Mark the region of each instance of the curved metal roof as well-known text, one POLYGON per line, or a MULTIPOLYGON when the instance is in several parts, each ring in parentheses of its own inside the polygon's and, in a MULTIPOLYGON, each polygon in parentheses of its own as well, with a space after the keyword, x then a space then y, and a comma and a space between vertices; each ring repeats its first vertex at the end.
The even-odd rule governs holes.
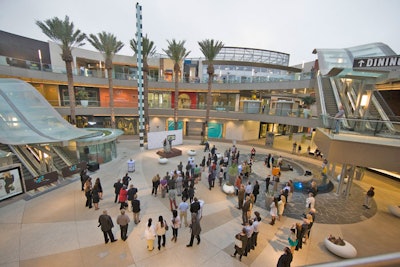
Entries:
POLYGON ((15 145, 41 143, 53 143, 71 140, 85 136, 92 133, 86 130, 77 128, 67 122, 47 101, 33 86, 23 81, 16 79, 0 79, 0 143, 15 145))
POLYGON ((224 46, 217 55, 214 60, 217 61, 227 61, 246 62, 259 63, 264 64, 284 66, 289 66, 289 61, 290 55, 288 54, 275 51, 258 49, 250 48, 234 47, 230 47, 224 46))

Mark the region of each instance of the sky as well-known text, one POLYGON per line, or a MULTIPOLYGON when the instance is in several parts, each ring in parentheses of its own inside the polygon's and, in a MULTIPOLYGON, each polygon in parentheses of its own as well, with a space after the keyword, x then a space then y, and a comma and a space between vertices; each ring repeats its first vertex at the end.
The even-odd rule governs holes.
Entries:
MULTIPOLYGON (((317 56, 311 53, 316 48, 345 48, 375 42, 382 42, 388 45, 398 54, 400 50, 400 35, 399 31, 400 21, 400 0, 337 0, 333 1, 315 0, 197 0, 143 0, 138 2, 142 6, 143 28, 143 35, 147 35, 155 44, 157 53, 162 53, 168 46, 167 40, 185 41, 185 47, 190 53, 188 58, 198 58, 203 56, 199 48, 198 42, 207 39, 220 40, 225 46, 244 47, 269 50, 290 54, 290 66, 315 60, 317 56)), ((126 45, 118 54, 134 55, 128 42, 136 36, 136 13, 135 6, 138 1, 123 0, 0 0, 0 30, 30 38, 43 41, 49 40, 34 22, 57 17, 61 19, 68 15, 76 28, 87 34, 95 34, 105 31, 113 34, 126 45)), ((84 49, 95 50, 87 41, 84 49)))

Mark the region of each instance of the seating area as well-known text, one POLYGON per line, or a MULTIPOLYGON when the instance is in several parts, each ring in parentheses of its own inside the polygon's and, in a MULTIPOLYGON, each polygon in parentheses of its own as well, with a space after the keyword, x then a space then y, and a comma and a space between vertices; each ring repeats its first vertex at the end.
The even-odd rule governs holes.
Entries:
POLYGON ((168 163, 168 158, 159 158, 158 162, 160 163, 158 164, 164 164, 168 163))
POLYGON ((222 187, 222 191, 226 194, 230 195, 235 193, 235 189, 233 185, 229 185, 225 184, 222 187))
POLYGON ((344 240, 343 241, 345 245, 339 245, 334 243, 329 240, 329 238, 327 238, 324 240, 324 244, 327 249, 334 254, 340 257, 345 258, 347 259, 356 257, 357 255, 357 251, 353 245, 348 242, 344 240))
POLYGON ((189 156, 195 156, 196 155, 196 151, 194 150, 188 150, 187 153, 189 156))
POLYGON ((400 218, 400 206, 398 206, 392 205, 388 207, 389 210, 391 214, 395 215, 395 216, 400 218))

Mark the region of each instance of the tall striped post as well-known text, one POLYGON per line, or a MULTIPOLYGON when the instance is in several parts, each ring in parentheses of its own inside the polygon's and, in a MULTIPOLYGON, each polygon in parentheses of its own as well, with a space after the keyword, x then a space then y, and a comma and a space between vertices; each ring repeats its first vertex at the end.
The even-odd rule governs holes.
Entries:
POLYGON ((142 5, 141 7, 138 2, 136 5, 136 26, 137 30, 136 34, 137 40, 137 56, 138 78, 137 82, 138 86, 138 103, 139 123, 139 136, 140 150, 144 150, 144 130, 145 125, 144 118, 144 107, 143 84, 143 74, 142 45, 142 5))

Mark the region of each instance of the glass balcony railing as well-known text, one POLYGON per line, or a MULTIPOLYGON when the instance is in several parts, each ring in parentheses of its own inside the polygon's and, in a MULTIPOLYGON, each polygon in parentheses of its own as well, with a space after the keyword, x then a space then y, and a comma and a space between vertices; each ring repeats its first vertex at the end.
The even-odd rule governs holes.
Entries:
POLYGON ((324 127, 329 130, 333 133, 336 131, 336 126, 339 122, 339 126, 340 132, 348 134, 376 136, 390 138, 400 138, 400 118, 391 118, 391 120, 381 120, 374 118, 343 118, 338 120, 331 116, 321 116, 324 123, 324 127))
MULTIPOLYGON (((286 81, 290 81, 307 80, 312 79, 314 73, 309 72, 305 73, 295 73, 286 75, 276 74, 271 74, 267 76, 255 76, 247 75, 249 76, 237 75, 229 75, 229 78, 216 76, 212 83, 231 83, 235 84, 254 83, 262 83, 286 81)), ((57 66, 40 62, 30 61, 2 56, 0 54, 0 65, 48 72, 65 74, 66 70, 65 66, 57 66)), ((73 68, 73 75, 100 78, 106 78, 107 76, 105 69, 73 68)), ((137 80, 137 72, 132 72, 130 73, 113 71, 113 79, 120 80, 137 80)), ((201 82, 199 78, 183 79, 180 83, 208 83, 208 75, 204 76, 201 82)), ((157 77, 149 75, 147 80, 157 82, 174 82, 173 78, 168 80, 163 77, 157 77)))

